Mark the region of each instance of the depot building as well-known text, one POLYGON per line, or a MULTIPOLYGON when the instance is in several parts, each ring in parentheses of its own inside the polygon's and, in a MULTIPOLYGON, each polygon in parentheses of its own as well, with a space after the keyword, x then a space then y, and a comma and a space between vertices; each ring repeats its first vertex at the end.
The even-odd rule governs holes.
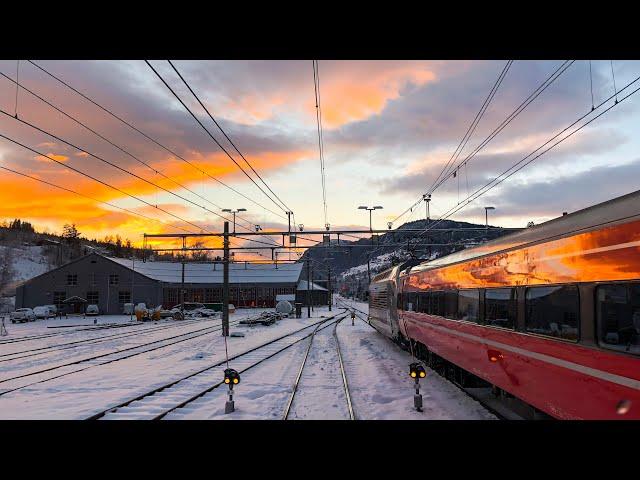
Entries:
MULTIPOLYGON (((86 300, 86 304, 97 304, 101 314, 123 314, 125 303, 144 303, 150 307, 161 305, 165 308, 170 308, 181 302, 180 290, 184 285, 186 302, 216 303, 222 301, 223 279, 223 265, 219 263, 184 263, 184 283, 182 277, 182 263, 152 261, 144 262, 103 256, 97 253, 92 253, 48 272, 33 278, 18 287, 16 293, 16 308, 33 307, 40 305, 54 304, 59 308, 63 308, 65 298, 78 297, 86 300)), ((301 283, 302 263, 281 263, 255 264, 238 262, 229 264, 230 303, 238 307, 274 307, 277 295, 294 295, 305 304, 308 297, 315 303, 319 300, 318 294, 325 289, 312 282, 310 286, 318 292, 311 297, 297 291, 299 287, 307 290, 306 281, 301 283)))

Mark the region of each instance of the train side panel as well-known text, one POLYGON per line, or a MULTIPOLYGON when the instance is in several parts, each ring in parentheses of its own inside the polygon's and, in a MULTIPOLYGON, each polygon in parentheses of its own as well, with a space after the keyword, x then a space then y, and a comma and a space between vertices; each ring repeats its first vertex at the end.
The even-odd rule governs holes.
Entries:
POLYGON ((492 384, 497 386, 553 417, 563 419, 619 419, 618 406, 624 401, 630 402, 630 408, 624 419, 640 419, 640 371, 637 359, 615 353, 509 331, 497 329, 415 312, 403 312, 402 318, 411 337, 428 347, 431 351, 492 384))

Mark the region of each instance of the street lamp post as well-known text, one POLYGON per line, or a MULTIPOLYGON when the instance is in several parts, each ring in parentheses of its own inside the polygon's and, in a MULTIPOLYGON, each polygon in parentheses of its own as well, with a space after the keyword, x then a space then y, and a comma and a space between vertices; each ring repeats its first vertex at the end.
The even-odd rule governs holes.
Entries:
MULTIPOLYGON (((358 209, 367 210, 369 211, 370 223, 370 231, 372 234, 372 211, 379 209, 383 209, 383 207, 378 205, 378 206, 369 207, 367 206, 359 206, 358 209)), ((371 280, 370 271, 370 261, 369 254, 367 254, 367 269, 369 284, 371 280)), ((372 246, 373 244, 373 239, 372 237, 371 244, 372 246)))
POLYGON ((423 194, 423 200, 425 201, 426 207, 426 219, 428 223, 430 219, 430 213, 429 204, 431 200, 431 195, 429 194, 423 194))
POLYGON ((236 232, 236 213, 243 212, 247 210, 244 208, 239 208, 237 209, 222 209, 223 212, 233 213, 233 233, 235 236, 236 232))
POLYGON ((491 210, 495 210, 495 207, 491 206, 485 206, 485 225, 487 230, 488 228, 488 211, 491 210))

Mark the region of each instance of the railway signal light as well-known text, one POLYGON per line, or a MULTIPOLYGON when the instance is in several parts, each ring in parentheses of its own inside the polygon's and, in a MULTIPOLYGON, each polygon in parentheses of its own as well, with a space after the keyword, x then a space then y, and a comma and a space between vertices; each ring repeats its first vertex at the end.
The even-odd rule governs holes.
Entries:
POLYGON ((420 387, 419 380, 426 377, 426 372, 423 366, 419 362, 415 362, 409 365, 410 371, 410 377, 415 380, 414 406, 418 412, 422 412, 423 401, 422 396, 420 393, 420 387))
POLYGON ((424 368, 421 364, 416 362, 417 363, 414 363, 410 364, 410 376, 413 378, 422 378, 426 377, 426 372, 424 368))
POLYGON ((228 385, 229 388, 228 393, 228 399, 225 405, 225 414, 232 413, 235 409, 233 397, 233 386, 240 383, 240 374, 234 369, 228 368, 224 370, 224 383, 228 385))
POLYGON ((224 370, 224 383, 229 385, 232 386, 237 384, 240 383, 240 376, 239 374, 236 370, 229 368, 224 370))

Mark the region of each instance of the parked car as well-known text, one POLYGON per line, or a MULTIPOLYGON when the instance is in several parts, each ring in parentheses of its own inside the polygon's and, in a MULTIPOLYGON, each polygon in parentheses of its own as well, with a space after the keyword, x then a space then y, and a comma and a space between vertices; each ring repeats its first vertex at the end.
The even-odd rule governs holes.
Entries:
POLYGON ((35 306, 33 310, 34 316, 35 314, 36 319, 45 319, 49 317, 50 315, 50 311, 48 306, 35 306))
POLYGON ((21 322, 35 321, 36 317, 32 309, 30 308, 20 308, 10 313, 10 319, 12 323, 21 322))
POLYGON ((45 305, 49 310, 49 317, 55 317, 57 314, 57 309, 56 305, 52 305, 52 304, 50 305, 45 305))
POLYGON ((98 306, 94 304, 91 304, 87 306, 86 311, 86 315, 97 315, 99 314, 99 310, 98 306))

